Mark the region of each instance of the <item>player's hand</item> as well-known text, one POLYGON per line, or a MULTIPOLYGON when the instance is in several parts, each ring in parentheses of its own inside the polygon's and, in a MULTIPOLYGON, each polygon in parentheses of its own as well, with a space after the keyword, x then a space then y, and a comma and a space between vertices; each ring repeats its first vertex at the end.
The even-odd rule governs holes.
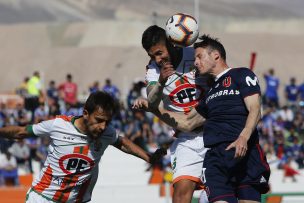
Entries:
POLYGON ((153 166, 159 163, 162 157, 166 155, 167 153, 167 149, 163 148, 161 148, 157 149, 152 155, 151 153, 150 160, 150 164, 153 166))
POLYGON ((247 143, 247 139, 245 137, 241 136, 239 136, 237 140, 230 144, 226 149, 227 150, 231 150, 229 149, 235 148, 235 154, 234 158, 239 158, 239 159, 243 158, 246 154, 248 148, 247 143))
POLYGON ((173 66, 170 62, 163 62, 160 69, 159 83, 162 85, 166 85, 165 84, 168 79, 168 77, 169 77, 175 73, 175 70, 173 66))
POLYGON ((149 111, 149 108, 147 99, 141 98, 139 98, 135 100, 133 104, 132 109, 139 110, 149 111))

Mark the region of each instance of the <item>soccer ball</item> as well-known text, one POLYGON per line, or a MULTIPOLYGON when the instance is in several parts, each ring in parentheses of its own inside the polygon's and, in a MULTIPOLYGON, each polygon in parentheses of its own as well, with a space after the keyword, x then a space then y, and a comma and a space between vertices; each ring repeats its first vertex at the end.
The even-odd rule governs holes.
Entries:
POLYGON ((170 42, 177 46, 184 47, 192 45, 196 40, 199 34, 198 26, 197 22, 195 18, 189 15, 181 13, 177 13, 169 18, 166 23, 166 27, 165 27, 167 38, 168 38, 170 42))

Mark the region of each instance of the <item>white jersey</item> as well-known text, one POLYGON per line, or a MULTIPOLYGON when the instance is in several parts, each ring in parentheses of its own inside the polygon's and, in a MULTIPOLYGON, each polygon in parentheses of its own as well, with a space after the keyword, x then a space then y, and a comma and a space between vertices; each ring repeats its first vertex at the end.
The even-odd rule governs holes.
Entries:
MULTIPOLYGON (((206 79, 200 76, 197 72, 194 66, 194 50, 192 47, 183 48, 183 57, 176 69, 176 73, 168 78, 168 79, 163 90, 162 99, 164 106, 164 108, 170 111, 181 112, 187 113, 196 106, 204 95, 206 87, 206 79)), ((203 137, 202 139, 203 133, 202 131, 196 132, 180 132, 174 142, 170 147, 171 157, 171 163, 173 174, 173 184, 183 179, 187 179, 196 182, 198 188, 203 188, 202 175, 203 161, 207 150, 204 146, 203 137)), ((153 60, 147 67, 146 78, 147 86, 157 82, 159 78, 160 72, 159 66, 153 60)))
MULTIPOLYGON (((163 90, 162 100, 165 109, 176 112, 184 112, 186 113, 196 106, 203 96, 206 88, 207 87, 205 79, 197 74, 197 70, 194 66, 194 49, 191 47, 183 48, 183 56, 181 61, 176 69, 176 73, 169 77, 167 81, 163 90)), ((151 61, 147 68, 146 77, 146 81, 147 85, 153 84, 157 82, 159 78, 160 72, 159 66, 157 65, 155 61, 151 61)))
POLYGON ((88 139, 87 135, 80 133, 78 129, 74 126, 75 117, 59 116, 54 119, 35 124, 27 127, 27 130, 37 136, 48 135, 51 139, 51 143, 48 150, 49 152, 40 175, 33 182, 31 190, 32 190, 52 202, 85 202, 90 201, 92 191, 95 185, 98 175, 98 164, 105 150, 110 144, 114 144, 117 140, 118 136, 114 128, 108 127, 97 142, 93 142, 88 139))

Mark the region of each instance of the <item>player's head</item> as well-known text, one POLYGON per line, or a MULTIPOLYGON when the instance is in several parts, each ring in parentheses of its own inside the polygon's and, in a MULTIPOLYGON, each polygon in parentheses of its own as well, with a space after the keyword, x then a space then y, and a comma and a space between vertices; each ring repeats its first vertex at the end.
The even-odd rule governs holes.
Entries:
POLYGON ((168 39, 167 41, 166 33, 164 29, 156 25, 154 25, 149 27, 143 32, 142 37, 142 45, 152 60, 153 60, 159 65, 165 62, 170 61, 170 50, 173 49, 173 45, 169 43, 168 39))
POLYGON ((110 122, 115 109, 115 102, 113 98, 108 93, 100 91, 98 91, 91 94, 90 95, 86 101, 85 106, 84 104, 83 116, 85 128, 89 135, 95 139, 99 137, 103 132, 106 128, 110 122))
POLYGON ((226 53, 224 47, 218 40, 218 39, 210 37, 209 35, 204 35, 199 38, 201 41, 197 42, 194 44, 195 52, 195 64, 201 74, 207 73, 211 73, 212 74, 214 70, 213 69, 219 64, 225 64, 226 62, 226 53))

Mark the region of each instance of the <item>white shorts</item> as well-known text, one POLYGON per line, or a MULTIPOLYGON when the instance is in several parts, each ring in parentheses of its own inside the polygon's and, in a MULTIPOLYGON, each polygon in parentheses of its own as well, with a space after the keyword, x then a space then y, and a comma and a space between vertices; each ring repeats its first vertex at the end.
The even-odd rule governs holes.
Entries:
POLYGON ((43 195, 39 194, 36 192, 31 188, 30 188, 27 193, 26 198, 26 203, 50 203, 55 201, 52 201, 52 200, 42 196, 43 195))
POLYGON ((204 143, 202 135, 198 136, 179 136, 173 143, 170 148, 171 156, 171 164, 173 172, 173 184, 177 182, 182 179, 186 179, 191 180, 197 183, 203 188, 202 179, 203 162, 205 157, 205 155, 208 149, 204 147, 204 143))

